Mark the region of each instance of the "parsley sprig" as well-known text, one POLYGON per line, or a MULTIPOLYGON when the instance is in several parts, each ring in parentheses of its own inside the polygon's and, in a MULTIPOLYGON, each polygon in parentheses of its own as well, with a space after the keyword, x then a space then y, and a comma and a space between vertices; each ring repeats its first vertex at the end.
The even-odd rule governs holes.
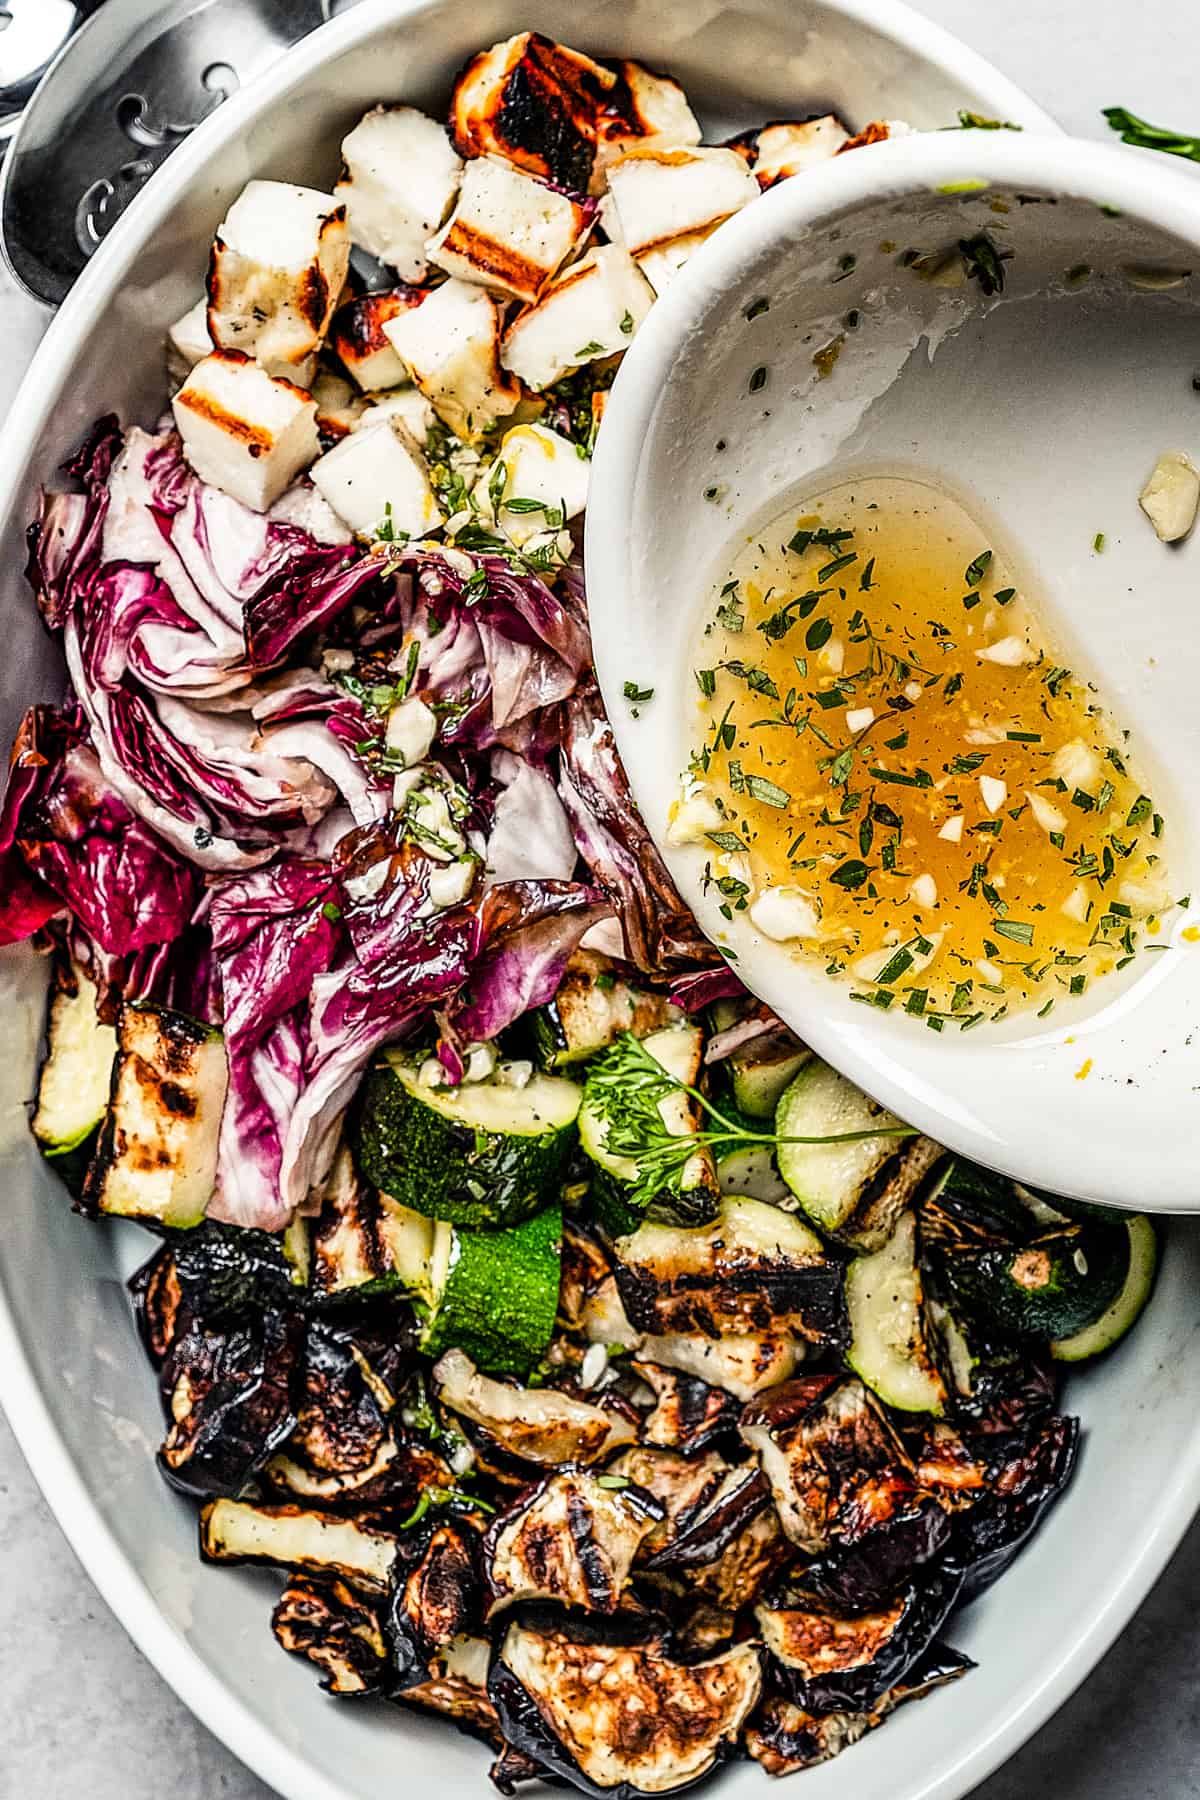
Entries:
POLYGON ((627 1197, 634 1207, 678 1221, 684 1171, 698 1152, 734 1145, 837 1144, 880 1138, 903 1138, 915 1135, 914 1127, 898 1125, 824 1136, 790 1136, 754 1130, 724 1112, 696 1088, 672 1075, 636 1037, 624 1032, 592 1063, 587 1082, 588 1104, 606 1124, 606 1152, 635 1161, 638 1175, 627 1197), (663 1101, 680 1092, 697 1104, 708 1122, 696 1131, 680 1136, 672 1131, 659 1110, 663 1101))
POLYGON ((1103 109, 1103 115, 1111 129, 1119 133, 1124 143, 1182 157, 1200 163, 1200 137, 1155 126, 1139 118, 1123 107, 1115 106, 1103 109))

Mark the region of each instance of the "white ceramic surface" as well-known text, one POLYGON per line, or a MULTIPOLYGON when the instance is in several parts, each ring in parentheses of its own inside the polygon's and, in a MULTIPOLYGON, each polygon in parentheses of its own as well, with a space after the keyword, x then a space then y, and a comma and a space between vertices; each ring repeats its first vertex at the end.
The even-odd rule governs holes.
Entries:
MULTIPOLYGON (((862 120, 881 108, 935 125, 963 104, 1037 125, 1040 115, 1011 85, 904 10, 887 4, 612 4, 590 26, 567 4, 388 5, 371 0, 227 107, 185 146, 108 243, 53 326, 0 444, 0 518, 4 519, 6 733, 27 701, 57 692, 58 675, 20 579, 22 529, 37 485, 96 412, 113 405, 127 416, 151 416, 161 402, 160 335, 197 289, 207 238, 230 196, 251 173, 328 180, 340 132, 368 102, 387 95, 438 103, 454 66, 471 48, 531 23, 593 49, 629 50, 678 70, 708 104, 709 116, 736 124, 784 110, 802 93, 838 101, 862 120)), ((321 1698, 310 1670, 284 1658, 269 1636, 268 1617, 277 1582, 261 1573, 203 1569, 195 1559, 194 1509, 164 1490, 150 1457, 162 1429, 151 1379, 133 1337, 121 1281, 150 1246, 135 1230, 98 1230, 77 1220, 34 1154, 25 1125, 39 1030, 42 978, 28 957, 0 958, 0 1194, 0 1395, 35 1473, 102 1594, 161 1672, 213 1730, 288 1800, 380 1800, 401 1788, 465 1798, 485 1790, 486 1754, 439 1724, 321 1698)), ((1088 1428, 1079 1481, 1002 1589, 966 1615, 956 1635, 981 1668, 955 1690, 923 1703, 797 1789, 815 1800, 950 1800, 984 1777, 1064 1699, 1120 1629, 1172 1551, 1200 1494, 1200 1445, 1191 1420, 1200 1346, 1188 1300, 1200 1271, 1200 1240, 1177 1231, 1155 1308, 1121 1358, 1072 1382, 1072 1398, 1088 1428)), ((727 1774, 720 1791, 749 1798, 769 1791, 755 1769, 727 1774)))
MULTIPOLYGON (((599 673, 635 794, 660 841, 690 748, 695 633, 731 540, 774 515, 798 483, 815 492, 863 468, 915 474, 962 494, 1046 600, 1053 632, 1132 734, 1168 828, 1164 842, 1175 895, 1194 891, 1200 814, 1200 717, 1195 702, 1200 533, 1179 547, 1161 545, 1136 504, 1141 484, 1164 448, 1200 449, 1200 413, 1192 383, 1200 337, 1200 274, 1158 293, 1131 282, 1128 270, 1200 270, 1200 184, 1165 158, 1021 133, 969 131, 897 140, 840 158, 778 188, 725 225, 681 273, 638 336, 615 384, 594 463, 586 561, 599 673), (920 280, 880 243, 938 250, 985 229, 1012 254, 1003 299, 920 280), (861 313, 828 380, 812 361, 852 307, 861 313), (655 671, 659 698, 633 712, 620 695, 625 678, 655 671), (1081 287, 1063 277, 1083 263, 1095 271, 1081 287), (748 323, 745 309, 762 295, 771 307, 748 323), (766 386, 750 390, 755 369, 768 370, 766 386)), ((1167 1211, 1200 1210, 1190 1146, 1200 1123, 1194 1031, 1200 1023, 1200 908, 1177 908, 1153 951, 1072 1002, 1059 987, 1053 1014, 935 1035, 903 1012, 853 1004, 848 987, 755 931, 744 914, 727 925, 701 878, 711 850, 667 850, 672 872, 709 934, 733 947, 739 973, 821 1053, 911 1123, 981 1162, 1069 1195, 1167 1211)))

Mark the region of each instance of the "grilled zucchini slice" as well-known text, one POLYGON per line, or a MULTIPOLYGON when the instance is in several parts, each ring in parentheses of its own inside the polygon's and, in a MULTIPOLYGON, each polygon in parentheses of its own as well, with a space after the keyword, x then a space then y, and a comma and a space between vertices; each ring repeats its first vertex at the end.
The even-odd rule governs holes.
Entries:
POLYGON ((227 1060, 220 1031, 159 1005, 124 1005, 120 1017, 110 1102, 86 1185, 84 1202, 102 1213, 129 1217, 179 1229, 194 1226, 204 1218, 215 1182, 219 1133, 227 1086, 227 1060))
MULTIPOLYGON (((931 1140, 914 1133, 907 1137, 863 1137, 847 1143, 779 1143, 777 1154, 778 1169, 802 1208, 820 1230, 868 1253, 883 1247, 899 1217, 943 1153, 931 1140)), ((803 1067, 782 1096, 775 1116, 779 1137, 831 1138, 853 1133, 903 1129, 902 1122, 827 1065, 814 1057, 803 1067)))
POLYGON ((922 1285, 916 1257, 916 1222, 912 1212, 902 1214, 889 1240, 879 1251, 855 1258, 846 1273, 846 1298, 852 1334, 847 1360, 856 1373, 887 1405, 902 1411, 942 1414, 948 1396, 934 1361, 926 1338, 922 1285))
POLYGON ((1153 1222, 1144 1215, 1137 1215, 1126 1222, 1129 1244, 1129 1262, 1125 1280, 1118 1294, 1098 1319, 1071 1335, 1051 1341, 1051 1352, 1056 1361, 1081 1362, 1108 1350, 1125 1336, 1142 1313, 1152 1294, 1158 1263, 1158 1242, 1153 1222))
POLYGON ((388 1052, 367 1079, 358 1131, 358 1161, 364 1175, 401 1205, 427 1217, 467 1227, 496 1228, 515 1225, 540 1210, 557 1187, 575 1143, 581 1091, 577 1085, 560 1077, 535 1073, 522 1088, 503 1081, 503 1067, 485 1081, 465 1083, 456 1088, 427 1086, 420 1081, 419 1067, 398 1052, 388 1052))
POLYGON ((638 988, 613 973, 607 958, 582 950, 572 958, 554 1000, 534 1015, 533 1025, 536 1054, 542 1068, 555 1070, 577 1064, 611 1046, 620 1034, 627 1031, 638 1037, 684 1021, 684 1013, 664 997, 638 988))
MULTIPOLYGON (((610 1152, 607 1146, 608 1129, 606 1120, 590 1098, 586 1084, 579 1114, 580 1145, 597 1168, 596 1196, 600 1217, 612 1236, 631 1230, 640 1215, 627 1196, 638 1178, 637 1160, 610 1152)), ((710 1221, 718 1211, 719 1186, 713 1161, 707 1150, 699 1150, 684 1168, 678 1193, 670 1195, 670 1210, 677 1223, 695 1225, 710 1221)), ((703 1055, 703 1035, 698 1027, 687 1024, 654 1032, 643 1040, 645 1050, 672 1076, 691 1087, 698 1081, 703 1055)), ((670 1093, 659 1103, 660 1114, 673 1135, 683 1137, 696 1133, 700 1125, 700 1109, 690 1096, 681 1090, 670 1093)))
POLYGON ((41 1073, 32 1130, 45 1157, 51 1161, 73 1192, 81 1188, 108 1103, 117 1039, 115 1030, 96 1016, 96 988, 81 968, 73 965, 70 971, 60 970, 51 998, 47 1026, 48 1052, 41 1073))
POLYGON ((443 1221, 435 1226, 428 1275, 430 1315, 420 1344, 431 1357, 453 1348, 461 1350, 483 1370, 525 1378, 539 1362, 553 1333, 558 1303, 561 1267, 562 1209, 556 1206, 503 1231, 469 1231, 443 1221))

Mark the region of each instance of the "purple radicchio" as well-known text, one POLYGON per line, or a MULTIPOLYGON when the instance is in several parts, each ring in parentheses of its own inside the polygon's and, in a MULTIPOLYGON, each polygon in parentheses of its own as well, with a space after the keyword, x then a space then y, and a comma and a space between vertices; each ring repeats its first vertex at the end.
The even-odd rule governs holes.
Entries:
POLYGON ((314 979, 331 965, 342 937, 329 865, 288 857, 264 868, 216 882, 212 888, 209 918, 222 995, 229 1083, 218 1151, 217 1184, 209 1215, 238 1224, 276 1230, 286 1223, 291 1211, 280 1199, 280 1165, 287 1124, 304 1084, 308 1003, 314 979))
POLYGON ((646 974, 668 975, 718 963, 718 953, 703 935, 677 890, 635 805, 596 686, 580 687, 563 706, 562 754, 559 785, 580 853, 599 885, 605 889, 623 926, 629 959, 646 974))
POLYGON ((612 911, 609 901, 600 890, 564 881, 515 880, 494 886, 483 896, 479 912, 483 949, 471 970, 466 990, 449 1015, 459 1040, 486 1040, 494 1038, 529 1010, 548 1003, 559 990, 568 961, 587 931, 612 911))
POLYGON ((61 626, 78 590, 85 588, 99 566, 102 538, 109 501, 107 482, 122 441, 119 423, 114 415, 105 415, 96 424, 78 452, 62 466, 63 473, 78 484, 75 490, 42 494, 39 518, 28 531, 29 557, 26 570, 44 620, 52 630, 61 626))
POLYGON ((0 892, 0 942, 27 936, 56 912, 68 907, 83 932, 108 956, 120 958, 175 942, 190 924, 199 898, 199 877, 140 822, 106 782, 78 711, 35 706, 26 715, 16 739, 9 784, 0 815, 0 855, 4 859, 0 892))

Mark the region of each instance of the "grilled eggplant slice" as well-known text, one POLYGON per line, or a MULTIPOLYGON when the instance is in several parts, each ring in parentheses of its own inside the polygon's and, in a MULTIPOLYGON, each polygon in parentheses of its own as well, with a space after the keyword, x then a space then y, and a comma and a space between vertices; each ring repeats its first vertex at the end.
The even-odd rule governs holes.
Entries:
POLYGON ((553 1001, 533 1015, 534 1044, 541 1067, 555 1070, 582 1061, 611 1046, 620 1034, 627 1031, 638 1037, 684 1022, 684 1013, 663 996, 636 987, 615 972, 610 959, 596 952, 581 950, 572 955, 553 1001))
POLYGON ((842 1266, 826 1257, 822 1243, 799 1219, 775 1207, 747 1198, 722 1197, 718 1216, 711 1224, 692 1229, 649 1223, 616 1243, 616 1278, 627 1315, 636 1329, 655 1335, 694 1331, 715 1338, 781 1328, 822 1346, 839 1346, 848 1340, 842 1266))
POLYGON ((431 1659, 434 1671, 428 1680, 398 1692, 394 1697, 403 1705, 438 1713, 448 1718, 464 1733, 482 1739, 496 1749, 503 1749, 503 1741, 495 1709, 488 1696, 486 1686, 491 1649, 486 1639, 474 1636, 462 1636, 449 1643, 431 1659))
POLYGON ((595 158, 598 114, 617 85, 617 76, 582 54, 532 31, 501 42, 471 59, 456 82, 451 100, 450 123, 455 145, 463 156, 498 155, 523 170, 586 194, 595 158))
POLYGON ((638 1359, 632 1363, 633 1372, 655 1393, 655 1405, 643 1422, 641 1437, 646 1444, 694 1455, 712 1444, 735 1436, 741 1411, 732 1395, 693 1376, 638 1359))
POLYGON ((776 1330, 739 1336, 729 1335, 716 1339, 699 1334, 679 1333, 644 1338, 640 1352, 648 1360, 693 1376, 746 1401, 789 1380, 804 1356, 804 1346, 790 1334, 776 1330))
POLYGON ((194 1227, 204 1217, 215 1183, 218 1138, 228 1078, 225 1048, 219 1031, 161 1006, 123 1005, 118 1026, 118 1051, 113 1067, 110 1103, 85 1186, 83 1203, 86 1209, 178 1228, 194 1227))
POLYGON ((865 1711, 879 1703, 928 1649, 955 1603, 959 1584, 957 1576, 937 1570, 905 1587, 874 1610, 851 1615, 834 1609, 805 1587, 803 1577, 755 1608, 755 1617, 771 1662, 772 1684, 803 1710, 816 1714, 865 1711))
POLYGON ((1037 1529, 1048 1511, 1068 1486, 1077 1461, 1079 1422, 1074 1418, 1056 1414, 1042 1424, 1028 1440, 1004 1451, 989 1470, 988 1486, 975 1505, 956 1517, 948 1563, 963 1572, 962 1599, 971 1599, 995 1581, 1037 1529))
POLYGON ((230 1563, 262 1563, 340 1578, 354 1588, 369 1593, 386 1594, 399 1547, 394 1535, 330 1513, 288 1505, 253 1504, 222 1497, 205 1504, 200 1516, 200 1552, 203 1561, 230 1563))
POLYGON ((660 1639, 641 1643, 597 1642, 575 1626, 521 1622, 509 1626, 491 1670, 489 1689, 506 1739, 553 1773, 587 1793, 619 1800, 677 1791, 700 1779, 733 1749, 762 1688, 758 1647, 745 1643, 708 1662, 686 1665, 670 1659, 660 1639))
POLYGON ((765 1478, 753 1462, 732 1467, 713 1452, 691 1460, 660 1450, 640 1448, 622 1453, 610 1468, 648 1490, 662 1505, 666 1518, 647 1537, 641 1564, 648 1576, 679 1583, 689 1597, 699 1593, 717 1607, 735 1609, 750 1602, 794 1554, 780 1528, 765 1478))
MULTIPOLYGON (((887 1241, 901 1212, 907 1208, 944 1152, 931 1140, 915 1135, 903 1138, 862 1138, 853 1142, 780 1144, 778 1168, 807 1215, 821 1231, 867 1253, 878 1249, 887 1241)), ((814 1057, 801 1068, 779 1101, 775 1124, 781 1137, 814 1138, 901 1127, 901 1122, 827 1065, 814 1057)))
POLYGON ((172 1246, 164 1245, 131 1277, 127 1285, 133 1304, 138 1333, 149 1360, 155 1369, 160 1369, 183 1322, 182 1296, 172 1246))
POLYGON ((340 1580, 318 1580, 302 1575, 292 1576, 272 1615, 272 1627, 279 1644, 290 1653, 305 1657, 323 1672, 322 1689, 339 1697, 382 1693, 389 1680, 387 1649, 376 1610, 340 1580))
MULTIPOLYGON (((387 1197, 378 1194, 360 1179, 348 1148, 341 1147, 323 1189, 323 1204, 312 1234, 312 1286, 317 1300, 365 1299, 394 1291, 403 1285, 404 1275, 397 1267, 397 1248, 402 1268, 407 1269, 411 1256, 410 1233, 405 1231, 406 1218, 395 1218, 387 1197)), ((426 1220, 417 1249, 417 1259, 427 1255, 432 1239, 430 1223, 426 1220)))
POLYGON ((430 1529, 415 1548, 406 1547, 395 1569, 395 1582, 386 1613, 386 1631, 393 1666, 400 1690, 407 1690, 431 1680, 446 1669, 435 1660, 457 1639, 469 1633, 480 1617, 481 1598, 478 1537, 471 1527, 460 1520, 444 1519, 430 1529))
POLYGON ((208 1220, 174 1239, 173 1252, 178 1282, 186 1307, 212 1325, 263 1308, 285 1309, 295 1305, 299 1297, 295 1266, 287 1256, 281 1238, 261 1231, 208 1220))
POLYGON ((597 1477, 586 1472, 568 1470, 549 1477, 527 1491, 493 1522, 483 1546, 489 1617, 518 1601, 549 1601, 600 1613, 612 1613, 621 1606, 633 1563, 642 1544, 662 1518, 663 1508, 650 1493, 616 1474, 597 1477))
POLYGON ((871 1478, 911 1473, 911 1465, 895 1432, 861 1382, 832 1373, 799 1378, 749 1404, 742 1415, 742 1437, 758 1456, 773 1493, 785 1531, 801 1549, 815 1556, 825 1551, 848 1526, 859 1487, 871 1478))
POLYGON ((565 1329, 580 1333, 591 1343, 600 1342, 611 1348, 636 1349, 641 1341, 641 1334, 635 1331, 625 1313, 613 1272, 612 1261, 607 1251, 592 1234, 569 1222, 564 1225, 559 1297, 559 1321, 565 1329))
POLYGON ((946 1645, 936 1644, 919 1659, 900 1682, 867 1711, 816 1714, 783 1697, 772 1696, 766 1700, 746 1729, 746 1746, 751 1756, 772 1776, 783 1776, 828 1761, 885 1721, 898 1705, 921 1697, 961 1677, 975 1666, 970 1659, 946 1645))
POLYGON ((637 1426, 620 1412, 551 1388, 528 1389, 481 1375, 463 1352, 454 1349, 443 1356, 433 1371, 434 1389, 441 1404, 478 1426, 508 1455, 524 1463, 556 1467, 564 1463, 591 1464, 637 1438, 637 1426))
POLYGON ((986 1461, 970 1446, 953 1426, 943 1420, 933 1424, 914 1453, 918 1486, 924 1491, 934 1494, 945 1509, 952 1512, 974 1504, 988 1485, 986 1461))
POLYGON ((833 1604, 860 1610, 910 1577, 913 1569, 936 1558, 950 1537, 949 1519, 936 1498, 918 1489, 912 1462, 873 1397, 859 1381, 834 1375, 801 1378, 751 1403, 743 1415, 742 1436, 758 1454, 785 1531, 800 1548, 822 1559, 809 1570, 809 1578, 833 1604))
POLYGON ((267 1311, 211 1328, 192 1317, 175 1337, 163 1365, 162 1381, 170 1425, 159 1455, 160 1468, 171 1485, 193 1495, 240 1495, 276 1448, 290 1435, 296 1421, 293 1403, 301 1324, 296 1316, 267 1311))

